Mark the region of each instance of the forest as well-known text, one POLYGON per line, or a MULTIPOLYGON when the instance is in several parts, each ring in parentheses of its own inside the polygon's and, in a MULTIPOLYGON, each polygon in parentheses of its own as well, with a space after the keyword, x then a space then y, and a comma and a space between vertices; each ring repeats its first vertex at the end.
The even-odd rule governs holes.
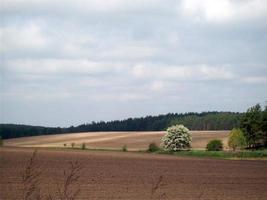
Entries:
POLYGON ((192 112, 188 113, 172 113, 164 114, 156 116, 149 116, 137 118, 130 118, 123 120, 118 120, 103 122, 105 121, 93 122, 76 126, 72 126, 63 128, 59 127, 51 127, 35 126, 15 124, 0 124, 0 135, 2 139, 30 136, 45 135, 53 134, 70 133, 80 132, 101 131, 160 131, 164 130, 168 127, 175 124, 183 124, 191 130, 230 130, 235 127, 239 127, 242 117, 245 113, 225 112, 209 112, 195 113, 192 112))

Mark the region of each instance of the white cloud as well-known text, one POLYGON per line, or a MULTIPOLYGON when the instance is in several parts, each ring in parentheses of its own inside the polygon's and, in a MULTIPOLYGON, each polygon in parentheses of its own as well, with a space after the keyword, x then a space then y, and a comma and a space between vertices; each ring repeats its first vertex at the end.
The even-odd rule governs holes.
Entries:
POLYGON ((104 73, 106 72, 120 70, 120 67, 117 67, 116 65, 103 62, 102 63, 94 62, 84 59, 20 59, 16 60, 10 60, 6 62, 6 69, 13 73, 24 74, 48 75, 57 74, 68 74, 73 75, 78 74, 82 75, 83 74, 91 74, 104 73))
POLYGON ((203 19, 210 22, 223 22, 233 20, 245 19, 250 18, 256 18, 262 16, 267 16, 267 5, 265 0, 256 0, 244 1, 222 0, 184 0, 182 4, 183 8, 185 14, 192 17, 197 21, 201 21, 203 19))
POLYGON ((146 94, 138 92, 131 92, 133 93, 125 92, 121 92, 119 93, 115 93, 117 94, 111 93, 102 93, 92 94, 88 95, 88 98, 94 101, 100 102, 99 101, 103 102, 107 102, 109 101, 114 102, 112 101, 121 102, 129 102, 140 101, 144 100, 149 99, 148 94, 146 94))
POLYGON ((208 80, 230 80, 235 78, 235 74, 232 72, 228 70, 223 67, 214 67, 203 65, 204 66, 199 66, 199 74, 201 78, 201 79, 208 80))
POLYGON ((162 66, 142 65, 137 65, 132 68, 132 73, 134 77, 142 79, 146 79, 167 80, 185 81, 206 80, 227 80, 234 79, 235 77, 234 73, 230 71, 230 70, 223 66, 219 66, 199 65, 177 66, 162 66))
POLYGON ((156 66, 141 64, 137 65, 132 68, 132 73, 135 77, 140 78, 162 79, 176 79, 180 78, 184 79, 192 77, 191 76, 192 69, 190 67, 178 66, 160 66, 154 65, 156 66))
MULTIPOLYGON (((241 78, 242 81, 249 84, 267 84, 267 76, 247 76, 249 77, 245 77, 241 78)), ((267 93, 267 90, 266 91, 267 93)))
POLYGON ((184 10, 186 14, 195 16, 196 17, 201 17, 201 15, 205 15, 203 16, 209 21, 220 21, 230 19, 233 15, 233 8, 229 0, 196 0, 187 0, 185 1, 184 2, 184 10))
POLYGON ((161 91, 164 89, 165 85, 163 81, 153 81, 150 87, 151 90, 156 92, 161 91))
POLYGON ((161 3, 165 2, 161 0, 145 0, 147 1, 137 0, 134 1, 130 0, 107 0, 103 1, 95 0, 59 0, 55 1, 51 0, 11 0, 13 1, 6 0, 2 0, 1 4, 0 11, 9 12, 14 12, 24 10, 28 12, 39 13, 50 11, 59 14, 67 14, 74 13, 85 15, 87 14, 90 15, 89 11, 90 12, 102 12, 100 13, 109 12, 113 12, 111 13, 122 11, 122 12, 127 11, 138 10, 146 8, 150 8, 154 6, 160 6, 160 2, 161 3))
POLYGON ((57 113, 55 121, 49 117, 46 110, 60 104, 65 113, 69 113, 70 106, 78 110, 76 117, 73 113, 65 116, 71 116, 77 121, 82 122, 95 119, 96 114, 101 119, 117 119, 126 114, 130 117, 132 113, 139 115, 154 113, 208 110, 212 104, 214 109, 236 109, 237 103, 240 108, 249 102, 259 102, 266 97, 266 77, 267 73, 266 62, 266 36, 267 0, 185 0, 178 1, 168 0, 109 0, 105 1, 95 0, 52 0, 1 0, 0 11, 4 19, 0 23, 1 51, 3 58, 0 66, 1 80, 1 93, 6 111, 3 115, 8 116, 11 110, 15 114, 6 120, 12 122, 16 118, 19 123, 18 110, 22 113, 26 113, 30 123, 34 115, 41 116, 40 121, 45 120, 54 123, 65 123, 57 119, 65 117, 57 113), (242 97, 243 105, 228 99, 234 95, 242 97), (254 95, 248 95, 246 90, 252 91, 254 95), (255 83, 258 88, 251 90, 255 83), (34 105, 36 109, 28 110, 34 105), (90 111, 84 113, 85 107, 90 111), (230 101, 233 107, 227 106, 230 101), (218 99, 224 101, 218 103, 218 99))
POLYGON ((163 67, 161 71, 158 75, 164 77, 166 79, 183 79, 181 80, 191 79, 193 76, 193 71, 194 71, 193 67, 189 66, 166 66, 168 67, 163 67))
POLYGON ((67 56, 68 57, 76 57, 87 56, 92 54, 89 47, 87 46, 92 47, 90 46, 97 44, 95 43, 99 43, 99 41, 88 33, 84 34, 85 33, 79 33, 79 31, 74 31, 70 34, 61 33, 58 37, 53 37, 54 43, 57 44, 57 50, 61 52, 60 53, 67 56), (62 37, 63 35, 63 39, 62 37))
POLYGON ((16 51, 26 51, 30 50, 33 51, 37 51, 45 48, 46 47, 49 40, 42 32, 42 28, 40 24, 29 22, 31 23, 24 24, 23 26, 19 26, 11 25, 3 27, 0 28, 0 36, 2 41, 0 50, 1 52, 16 51))
POLYGON ((116 98, 120 101, 125 101, 123 102, 132 101, 143 100, 148 99, 148 94, 140 93, 124 93, 120 94, 117 96, 114 97, 116 98))
POLYGON ((148 68, 143 65, 139 64, 135 66, 132 68, 132 73, 135 77, 139 78, 143 78, 148 77, 150 72, 148 68))
POLYGON ((129 44, 125 43, 127 44, 113 45, 111 45, 109 49, 103 52, 99 52, 99 54, 101 57, 117 59, 129 59, 129 60, 133 59, 137 59, 148 58, 153 56, 157 54, 157 48, 144 45, 133 44, 129 44))

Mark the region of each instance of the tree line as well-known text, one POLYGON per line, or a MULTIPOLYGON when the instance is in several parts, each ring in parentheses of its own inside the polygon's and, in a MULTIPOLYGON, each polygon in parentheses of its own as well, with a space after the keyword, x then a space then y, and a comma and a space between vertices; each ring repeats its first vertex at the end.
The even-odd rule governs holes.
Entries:
POLYGON ((230 133, 228 137, 228 146, 234 150, 239 149, 252 149, 263 148, 267 147, 267 105, 263 108, 259 105, 261 104, 257 104, 248 109, 246 113, 244 113, 240 123, 240 127, 237 127, 233 129, 230 133))
POLYGON ((71 133, 80 132, 103 131, 159 131, 166 130, 170 126, 177 124, 183 124, 191 130, 230 130, 235 127, 239 127, 244 113, 226 112, 209 112, 195 113, 191 112, 189 113, 170 113, 163 115, 153 116, 149 116, 137 118, 130 118, 123 120, 118 120, 103 122, 105 121, 86 123, 88 124, 82 124, 78 126, 73 126, 66 128, 54 127, 32 126, 28 125, 6 124, 0 124, 0 136, 4 139, 29 136, 45 135, 54 134, 71 133))

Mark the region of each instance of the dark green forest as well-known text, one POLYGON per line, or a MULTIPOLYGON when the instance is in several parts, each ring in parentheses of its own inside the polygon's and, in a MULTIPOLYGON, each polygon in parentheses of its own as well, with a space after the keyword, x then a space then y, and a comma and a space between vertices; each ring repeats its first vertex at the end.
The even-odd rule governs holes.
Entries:
POLYGON ((81 132, 100 131, 160 131, 164 130, 168 127, 175 124, 183 124, 191 130, 230 130, 235 127, 239 127, 243 114, 244 113, 224 112, 203 112, 201 113, 186 113, 182 114, 176 113, 171 113, 163 115, 153 116, 149 116, 138 118, 130 118, 123 120, 93 122, 87 124, 83 124, 75 127, 73 126, 67 128, 53 127, 32 126, 28 125, 6 124, 0 124, 0 136, 4 139, 19 137, 29 136, 44 135, 54 134, 69 133, 81 132))

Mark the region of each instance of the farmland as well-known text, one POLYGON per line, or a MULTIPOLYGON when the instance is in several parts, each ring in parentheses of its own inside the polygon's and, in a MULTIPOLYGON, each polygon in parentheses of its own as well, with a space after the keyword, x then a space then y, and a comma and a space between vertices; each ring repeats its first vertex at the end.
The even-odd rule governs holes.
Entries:
MULTIPOLYGON (((38 149, 36 161, 40 167, 42 172, 41 177, 41 194, 54 193, 57 187, 63 180, 63 170, 67 169, 70 161, 78 161, 82 167, 78 184, 73 185, 73 189, 80 187, 80 192, 77 199, 90 199, 94 200, 115 199, 168 199, 195 200, 199 199, 212 200, 242 200, 247 199, 254 200, 262 200, 266 199, 267 193, 267 164, 266 160, 228 160, 206 159, 178 157, 167 155, 161 155, 141 153, 126 152, 88 151, 56 149, 38 149)), ((20 199, 23 188, 21 181, 26 162, 32 156, 33 148, 25 148, 3 147, 1 150, 1 173, 0 186, 1 190, 0 199, 20 199)))
MULTIPOLYGON (((40 189, 41 199, 46 199, 49 193, 57 200, 58 188, 64 187, 64 181, 69 168, 71 163, 79 163, 81 170, 77 173, 78 181, 68 186, 70 191, 80 191, 75 199, 81 199, 100 200, 109 199, 113 200, 122 199, 134 200, 141 199, 196 200, 200 199, 211 200, 241 200, 245 199, 256 200, 264 200, 267 195, 267 160, 225 160, 156 154, 145 153, 135 151, 145 150, 150 142, 155 142, 160 145, 160 139, 165 132, 90 132, 84 133, 67 134, 27 137, 4 140, 5 147, 1 147, 0 180, 0 199, 21 199, 25 190, 23 179, 25 171, 33 152, 37 147, 34 169, 40 176, 36 184, 40 189), (127 145, 129 152, 113 151, 106 150, 121 150, 123 145, 127 145), (96 150, 81 151, 81 143, 85 143, 87 148, 96 150), (75 148, 71 149, 71 143, 75 143, 75 148)), ((228 131, 192 131, 192 148, 196 150, 203 150, 210 139, 222 139, 226 148, 228 131)))
MULTIPOLYGON (((82 143, 85 143, 88 148, 99 149, 121 149, 123 145, 127 145, 128 149, 133 151, 140 150, 146 150, 150 142, 156 142, 159 146, 160 142, 160 138, 166 133, 164 132, 89 132, 85 133, 62 134, 56 135, 39 136, 18 138, 5 140, 5 146, 26 147, 63 147, 66 143, 66 147, 70 147, 71 143, 75 143, 75 147, 80 147, 82 143)), ((227 149, 227 138, 229 131, 192 131, 192 149, 205 149, 206 145, 209 140, 216 139, 221 139, 224 143, 224 145, 227 149)))

